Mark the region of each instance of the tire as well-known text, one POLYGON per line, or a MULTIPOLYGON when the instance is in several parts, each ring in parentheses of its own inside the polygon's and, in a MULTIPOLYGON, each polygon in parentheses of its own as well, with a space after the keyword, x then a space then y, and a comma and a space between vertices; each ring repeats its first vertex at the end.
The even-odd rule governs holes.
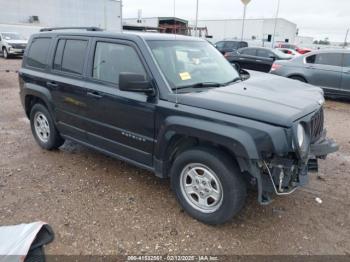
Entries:
POLYGON ((246 185, 237 164, 225 154, 219 150, 207 148, 202 148, 198 147, 181 153, 175 160, 172 166, 170 174, 171 176, 171 185, 178 201, 185 211, 194 218, 204 223, 213 225, 222 224, 230 220, 243 208, 246 197, 246 185))
POLYGON ((3 56, 4 59, 8 59, 9 57, 8 51, 7 51, 6 47, 3 47, 2 51, 3 55, 3 56))
POLYGON ((51 150, 56 149, 60 147, 64 143, 64 139, 60 136, 55 126, 52 118, 50 114, 45 106, 41 104, 35 104, 31 110, 30 117, 30 121, 32 133, 36 141, 42 149, 51 150))
POLYGON ((288 78, 302 82, 307 83, 306 79, 300 76, 291 76, 288 78))

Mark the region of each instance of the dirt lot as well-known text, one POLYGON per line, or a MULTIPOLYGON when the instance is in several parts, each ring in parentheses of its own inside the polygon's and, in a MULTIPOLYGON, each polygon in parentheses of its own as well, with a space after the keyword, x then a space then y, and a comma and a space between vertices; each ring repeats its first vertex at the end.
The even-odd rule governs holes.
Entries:
MULTIPOLYGON (((341 150, 321 163, 320 172, 312 176, 309 186, 288 197, 277 198, 271 205, 265 207, 258 204, 254 193, 249 196, 246 207, 239 216, 230 223, 215 227, 204 225, 191 218, 183 212, 177 203, 167 181, 162 181, 149 173, 68 141, 59 151, 47 152, 39 148, 32 137, 28 121, 25 116, 19 100, 17 77, 16 73, 0 72, 0 226, 42 220, 51 224, 56 234, 55 241, 47 247, 47 253, 56 254, 250 254, 350 254, 350 103, 327 101, 326 108, 326 124, 330 136, 335 138, 341 146, 341 150), (322 204, 315 202, 316 196, 323 200, 322 204)), ((0 57, 0 71, 4 69, 18 70, 21 59, 5 60, 0 57)))

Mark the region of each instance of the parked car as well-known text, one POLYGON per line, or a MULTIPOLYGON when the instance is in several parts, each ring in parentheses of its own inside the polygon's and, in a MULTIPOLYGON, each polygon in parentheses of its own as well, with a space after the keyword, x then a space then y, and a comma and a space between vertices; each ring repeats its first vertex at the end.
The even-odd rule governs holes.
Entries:
POLYGON ((215 47, 224 55, 229 54, 227 53, 233 52, 241 48, 248 47, 248 43, 243 41, 239 41, 223 40, 225 41, 220 41, 215 44, 215 47))
POLYGON ((297 52, 301 54, 305 54, 313 51, 311 50, 313 49, 308 48, 304 48, 298 47, 296 50, 297 52))
POLYGON ((293 56, 285 54, 279 50, 267 48, 249 47, 240 49, 235 52, 227 53, 226 58, 229 62, 233 64, 238 68, 254 70, 264 72, 269 72, 274 61, 279 60, 290 60, 293 56))
POLYGON ((350 50, 327 50, 319 50, 296 58, 290 61, 276 61, 272 67, 271 72, 273 74, 282 76, 294 79, 324 88, 325 95, 339 97, 350 97, 350 50))
POLYGON ((25 49, 27 45, 27 40, 19 34, 15 32, 0 32, 0 49, 2 52, 4 58, 6 59, 10 57, 10 56, 14 56, 23 55, 25 49))
POLYGON ((309 48, 305 48, 299 47, 296 45, 288 43, 282 42, 277 42, 275 46, 275 48, 291 49, 296 51, 300 54, 305 54, 312 51, 313 50, 309 48))
POLYGON ((324 99, 320 88, 268 74, 253 72, 248 80, 242 82, 238 73, 216 49, 203 39, 163 34, 131 33, 120 34, 100 32, 90 28, 86 31, 57 31, 51 28, 32 36, 25 52, 22 67, 19 71, 20 97, 26 114, 29 119, 34 138, 43 149, 51 150, 60 147, 67 138, 155 173, 159 178, 170 178, 172 187, 179 202, 186 212, 200 221, 211 224, 225 223, 238 213, 244 205, 248 185, 256 186, 260 204, 268 204, 271 200, 271 194, 288 195, 307 182, 309 161, 324 158, 339 148, 334 141, 325 137, 323 118, 323 107, 324 99))
POLYGON ((298 52, 292 49, 284 48, 275 48, 278 50, 288 55, 296 56, 300 56, 301 54, 298 52))

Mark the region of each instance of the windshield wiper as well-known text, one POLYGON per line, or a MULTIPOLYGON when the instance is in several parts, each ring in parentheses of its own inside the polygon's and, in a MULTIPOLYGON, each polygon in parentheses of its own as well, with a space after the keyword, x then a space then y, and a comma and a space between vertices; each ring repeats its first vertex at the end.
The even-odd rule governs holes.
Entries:
POLYGON ((201 83, 190 84, 192 85, 181 86, 173 88, 173 89, 177 89, 194 88, 198 88, 215 87, 219 87, 223 86, 223 84, 215 82, 199 82, 201 83))
POLYGON ((232 80, 221 85, 223 86, 227 86, 233 83, 240 81, 242 81, 241 77, 237 77, 232 80))

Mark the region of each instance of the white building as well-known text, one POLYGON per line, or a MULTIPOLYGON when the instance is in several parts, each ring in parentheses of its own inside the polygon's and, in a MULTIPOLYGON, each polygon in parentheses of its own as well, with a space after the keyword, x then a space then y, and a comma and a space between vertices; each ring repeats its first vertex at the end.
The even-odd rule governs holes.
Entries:
MULTIPOLYGON (((243 19, 224 19, 220 20, 198 20, 198 27, 207 28, 208 35, 213 36, 212 41, 215 42, 225 39, 241 39, 242 25, 243 19)), ((275 19, 267 19, 245 19, 245 27, 243 39, 247 41, 259 43, 265 42, 265 46, 268 46, 268 40, 272 41, 275 25, 275 19)), ((297 32, 297 25, 287 20, 282 18, 278 18, 276 28, 275 41, 280 41, 294 43, 297 32)), ((194 21, 191 21, 191 25, 195 25, 194 21)))
POLYGON ((295 44, 299 46, 308 46, 313 45, 314 39, 313 37, 305 36, 297 36, 295 40, 295 44))
POLYGON ((100 27, 112 31, 121 31, 121 6, 119 0, 9 0, 7 1, 1 1, 0 16, 0 31, 16 31, 28 35, 38 30, 43 27, 50 27, 91 26, 100 27))

